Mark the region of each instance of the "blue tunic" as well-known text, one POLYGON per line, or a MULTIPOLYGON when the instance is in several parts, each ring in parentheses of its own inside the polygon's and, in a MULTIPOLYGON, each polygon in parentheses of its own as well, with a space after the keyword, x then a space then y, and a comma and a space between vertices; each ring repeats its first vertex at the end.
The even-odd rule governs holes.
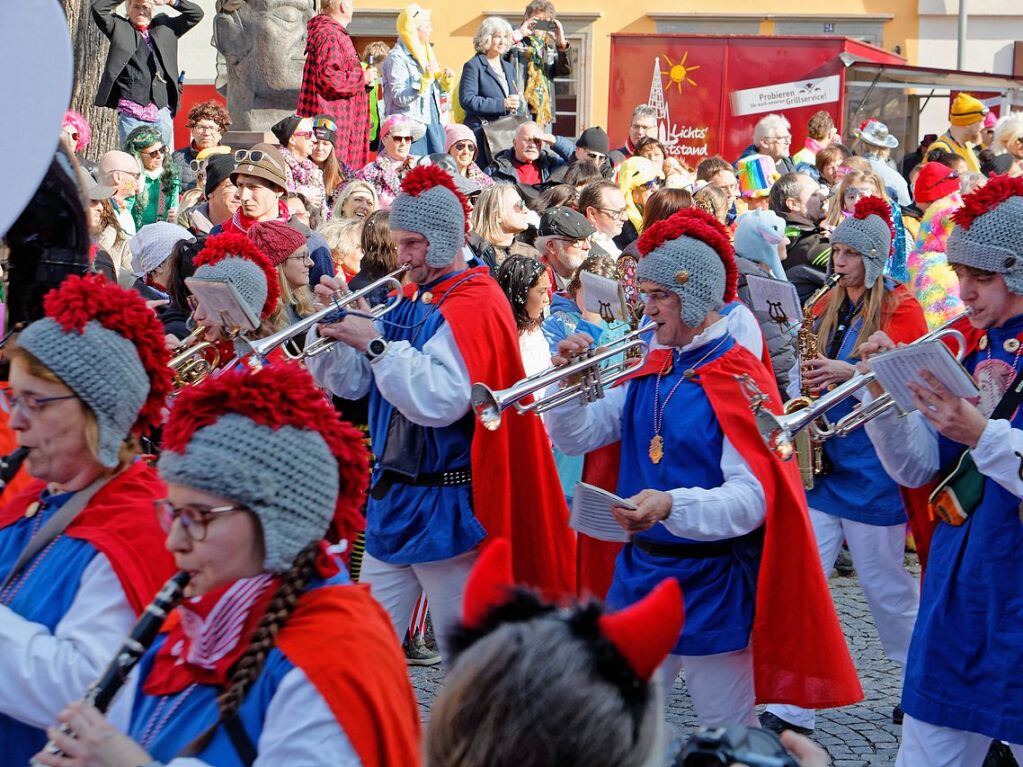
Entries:
MULTIPOLYGON (((904 710, 913 717, 935 725, 975 732, 1016 743, 1023 743, 1023 537, 1019 499, 991 479, 985 480, 983 501, 961 527, 939 523, 932 538, 929 561, 922 589, 920 606, 907 660, 902 702, 904 710)), ((1023 338, 1023 315, 989 332, 991 358, 1013 364, 1015 356, 1001 347, 1006 338, 1023 338)), ((939 445, 943 476, 963 446, 940 436, 939 445)), ((971 374, 979 363, 987 359, 987 351, 977 351, 963 360, 971 374)), ((1018 410, 1010 422, 1015 429, 1023 428, 1023 409, 1018 410)))
MULTIPOLYGON (((67 613, 77 594, 83 573, 98 551, 89 542, 61 535, 23 567, 13 582, 0 596, 0 601, 25 619, 43 625, 52 633, 67 613)), ((44 492, 40 499, 41 507, 32 519, 23 518, 0 530, 0 581, 5 579, 33 535, 74 493, 54 495, 44 492)), ((47 739, 45 730, 32 727, 0 713, 0 739, 4 752, 4 763, 15 765, 28 764, 30 758, 45 746, 47 739)), ((77 695, 69 693, 66 703, 70 703, 77 695)))
MULTIPOLYGON (((735 545, 730 555, 682 559, 651 554, 630 543, 625 546, 616 561, 614 576, 606 601, 615 610, 639 601, 667 576, 677 577, 684 595, 686 619, 684 629, 672 653, 682 655, 710 655, 743 649, 748 645, 753 621, 756 587, 762 543, 744 541, 735 545)), ((724 435, 698 377, 681 383, 667 405, 660 432, 665 444, 664 458, 656 465, 647 456, 653 433, 656 374, 630 381, 622 424, 621 453, 623 457, 616 493, 626 498, 646 488, 665 490, 683 487, 718 488, 724 481, 720 466, 724 435)), ((672 370, 660 379, 660 404, 682 377, 685 370, 711 351, 717 340, 690 352, 676 352, 672 370)), ((673 536, 664 525, 658 524, 634 538, 662 544, 691 544, 700 542, 673 536)), ((717 359, 736 343, 729 335, 702 363, 717 359)))
MULTIPOLYGON (((424 487, 395 483, 381 500, 370 498, 367 505, 366 549, 374 558, 396 565, 419 563, 446 559, 473 550, 487 534, 473 512, 471 485, 440 487, 424 487)), ((466 416, 450 426, 439 428, 421 428, 424 439, 416 457, 407 447, 401 452, 419 460, 418 471, 422 474, 469 468, 474 421, 470 411, 466 416)), ((435 283, 421 286, 415 298, 404 301, 388 313, 382 323, 387 341, 406 340, 419 351, 434 336, 445 321, 437 301, 426 304, 420 299, 435 283)), ((373 451, 376 458, 372 479, 374 486, 380 477, 380 458, 385 455, 393 406, 381 396, 374 379, 370 392, 369 420, 373 451)), ((478 278, 481 273, 473 273, 462 279, 478 278)))
MULTIPOLYGON (((886 473, 865 430, 861 428, 844 437, 836 437, 824 442, 824 453, 829 470, 827 474, 816 479, 815 488, 806 492, 809 507, 838 517, 872 525, 887 526, 905 523, 907 519, 898 484, 886 473)), ((853 354, 862 324, 862 316, 856 316, 845 335, 836 358, 854 364, 860 360, 853 354)), ((827 416, 833 423, 851 412, 858 403, 855 398, 850 397, 829 410, 827 416)))

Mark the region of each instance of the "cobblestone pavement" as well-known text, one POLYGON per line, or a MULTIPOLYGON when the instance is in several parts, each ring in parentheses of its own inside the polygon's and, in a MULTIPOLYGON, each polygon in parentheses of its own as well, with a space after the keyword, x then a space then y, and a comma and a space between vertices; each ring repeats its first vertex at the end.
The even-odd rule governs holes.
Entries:
MULTIPOLYGON (((830 586, 840 620, 851 648, 865 694, 865 701, 852 706, 818 712, 815 738, 831 755, 833 767, 876 767, 882 765, 894 765, 901 728, 893 724, 891 718, 893 707, 898 703, 901 684, 901 668, 885 658, 863 593, 857 578, 833 576, 830 581, 830 586)), ((431 668, 411 667, 410 673, 424 723, 429 720, 429 706, 443 680, 443 665, 431 668)), ((666 717, 667 721, 681 733, 689 732, 696 725, 693 712, 681 680, 677 683, 666 717)), ((918 577, 919 569, 913 556, 911 571, 918 577)))

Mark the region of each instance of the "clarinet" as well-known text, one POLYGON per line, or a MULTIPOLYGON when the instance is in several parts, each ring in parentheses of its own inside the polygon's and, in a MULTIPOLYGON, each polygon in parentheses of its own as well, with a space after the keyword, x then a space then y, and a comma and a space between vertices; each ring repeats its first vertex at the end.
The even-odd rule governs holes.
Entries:
MULTIPOLYGON (((189 579, 188 573, 179 572, 166 582, 150 605, 148 605, 128 636, 101 676, 89 686, 81 701, 96 707, 102 714, 106 711, 134 668, 155 640, 168 614, 182 598, 189 579)), ((64 755, 51 740, 43 750, 47 753, 64 755)), ((73 734, 65 723, 60 729, 63 734, 73 734)))
POLYGON ((4 489, 17 473, 29 452, 29 448, 25 447, 20 447, 8 455, 0 458, 0 493, 4 489))

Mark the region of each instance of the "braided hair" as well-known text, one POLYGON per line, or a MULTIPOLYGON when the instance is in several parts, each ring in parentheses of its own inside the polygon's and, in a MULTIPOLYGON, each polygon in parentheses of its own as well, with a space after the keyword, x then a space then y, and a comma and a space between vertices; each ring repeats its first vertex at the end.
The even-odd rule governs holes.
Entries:
POLYGON ((281 583, 270 600, 265 614, 254 632, 248 648, 231 670, 226 687, 217 698, 219 713, 218 720, 182 750, 181 756, 196 756, 208 747, 218 728, 237 714, 249 691, 258 678, 280 631, 290 618, 297 606, 300 597, 316 572, 316 563, 319 547, 315 541, 302 550, 296 557, 290 569, 283 573, 281 583))
POLYGON ((505 259, 498 270, 497 281, 510 302, 518 331, 522 333, 538 323, 530 317, 527 311, 529 291, 538 284, 547 267, 532 256, 516 255, 505 259))

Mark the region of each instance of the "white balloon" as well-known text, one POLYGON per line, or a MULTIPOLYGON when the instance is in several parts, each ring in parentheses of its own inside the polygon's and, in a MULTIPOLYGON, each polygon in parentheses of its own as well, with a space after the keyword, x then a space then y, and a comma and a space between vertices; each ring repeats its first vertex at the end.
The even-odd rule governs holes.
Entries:
POLYGON ((57 0, 4 0, 0 6, 0 111, 5 116, 0 122, 0 171, 4 180, 0 187, 0 234, 5 233, 23 210, 42 181, 58 147, 63 117, 70 102, 73 74, 73 53, 66 19, 57 0))

